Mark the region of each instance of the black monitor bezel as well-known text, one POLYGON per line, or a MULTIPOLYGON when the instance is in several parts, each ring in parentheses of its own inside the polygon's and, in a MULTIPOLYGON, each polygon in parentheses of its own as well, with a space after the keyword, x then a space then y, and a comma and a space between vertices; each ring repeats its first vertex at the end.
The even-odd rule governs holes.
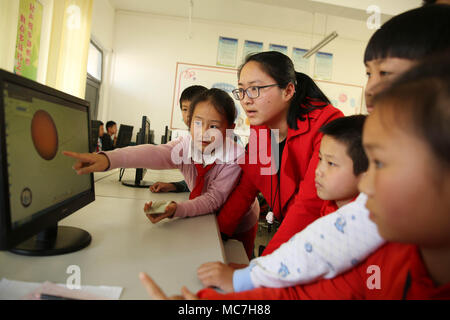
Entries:
POLYGON ((131 132, 127 147, 130 144, 133 134, 134 126, 127 125, 123 124, 120 124, 119 130, 116 142, 116 148, 126 147, 127 146, 123 146, 119 145, 119 141, 120 143, 122 139, 123 141, 123 135, 124 135, 126 131, 131 131, 131 132), (124 130, 121 129, 123 128, 124 130))
POLYGON ((148 117, 144 115, 142 118, 141 130, 139 131, 141 135, 139 141, 136 141, 136 145, 143 144, 149 144, 150 138, 151 123, 149 117, 148 117), (146 126, 147 122, 148 124, 148 132, 147 139, 145 139, 146 133, 147 133, 146 126))
POLYGON ((98 143, 99 133, 99 128, 102 123, 101 121, 92 119, 94 120, 90 120, 90 127, 89 131, 91 135, 90 138, 90 152, 96 152, 96 148, 98 143), (96 133, 96 140, 92 135, 95 131, 96 133), (93 125, 95 124, 97 128, 97 130, 93 125))
POLYGON ((12 228, 9 198, 9 183, 7 169, 5 129, 4 100, 4 83, 7 82, 26 87, 65 102, 72 106, 86 110, 88 126, 88 143, 90 149, 91 135, 91 131, 90 106, 89 102, 41 84, 31 80, 0 69, 0 147, 1 151, 0 160, 0 244, 0 250, 8 250, 12 248, 43 230, 55 225, 59 221, 63 219, 86 205, 95 200, 95 194, 93 174, 90 174, 90 180, 91 188, 63 201, 58 204, 46 209, 47 212, 19 226, 12 228))

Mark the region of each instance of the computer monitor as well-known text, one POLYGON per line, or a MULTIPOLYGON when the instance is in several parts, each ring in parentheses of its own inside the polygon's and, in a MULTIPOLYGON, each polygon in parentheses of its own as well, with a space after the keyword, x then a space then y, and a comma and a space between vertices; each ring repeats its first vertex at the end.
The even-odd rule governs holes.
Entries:
POLYGON ((90 149, 91 147, 90 152, 94 152, 97 151, 98 142, 99 134, 99 129, 102 122, 98 120, 91 120, 91 131, 90 142, 91 140, 90 149))
POLYGON ((39 256, 62 254, 79 250, 89 245, 91 238, 90 234, 82 229, 65 226, 57 226, 59 221, 95 200, 93 175, 77 175, 72 168, 73 160, 63 155, 62 150, 68 150, 85 153, 89 152, 90 138, 89 103, 85 101, 30 80, 0 69, 0 146, 1 150, 0 167, 0 250, 9 250, 18 254, 39 256))
POLYGON ((170 140, 171 142, 171 139, 172 131, 168 129, 168 126, 165 126, 165 133, 161 138, 161 144, 165 144, 169 142, 170 140))
POLYGON ((150 130, 150 134, 149 141, 150 144, 155 144, 154 141, 154 130, 150 130))
POLYGON ((131 141, 133 130, 134 127, 128 125, 120 124, 119 132, 118 133, 118 137, 116 141, 116 148, 121 148, 129 146, 131 141))
MULTIPOLYGON (((136 168, 135 179, 133 180, 122 180, 122 184, 127 186, 139 188, 146 188, 150 187, 153 183, 148 181, 143 180, 147 170, 144 168, 136 168)), ((148 116, 142 116, 142 124, 140 129, 137 134, 136 141, 136 145, 145 144, 150 144, 150 122, 148 116)))

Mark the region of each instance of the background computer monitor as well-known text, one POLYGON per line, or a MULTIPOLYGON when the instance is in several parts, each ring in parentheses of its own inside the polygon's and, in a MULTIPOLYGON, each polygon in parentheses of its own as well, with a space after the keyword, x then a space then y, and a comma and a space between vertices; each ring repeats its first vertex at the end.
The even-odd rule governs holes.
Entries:
POLYGON ((121 148, 129 146, 131 141, 133 130, 134 127, 128 125, 120 124, 119 132, 118 133, 118 137, 116 141, 116 148, 121 148))
POLYGON ((94 152, 97 151, 98 142, 99 134, 99 128, 102 123, 101 121, 97 120, 91 120, 91 124, 90 147, 90 152, 94 152))
POLYGON ((57 222, 95 200, 93 175, 77 175, 72 168, 74 160, 63 155, 62 150, 69 150, 79 152, 89 152, 90 140, 89 103, 80 99, 0 69, 0 146, 1 150, 0 169, 0 249, 27 255, 53 255, 76 251, 90 244, 91 237, 87 231, 73 227, 57 226, 57 222))
MULTIPOLYGON (((127 186, 141 188, 147 188, 153 184, 153 182, 143 180, 147 170, 144 168, 137 168, 136 171, 134 180, 122 180, 122 184, 127 186)), ((136 139, 136 145, 145 144, 149 144, 151 136, 150 135, 150 122, 148 116, 142 116, 142 124, 140 129, 137 134, 136 139)))
POLYGON ((168 129, 168 126, 165 126, 165 133, 161 138, 161 144, 165 144, 169 142, 170 140, 171 142, 171 139, 172 131, 168 129))

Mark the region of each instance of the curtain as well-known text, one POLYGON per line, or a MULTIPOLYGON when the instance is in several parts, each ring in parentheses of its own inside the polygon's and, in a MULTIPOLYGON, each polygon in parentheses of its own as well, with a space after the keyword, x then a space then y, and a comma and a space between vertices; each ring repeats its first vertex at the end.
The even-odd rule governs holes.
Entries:
POLYGON ((87 73, 87 62, 89 49, 91 26, 93 0, 58 0, 54 2, 50 44, 46 84, 57 89, 84 99, 87 73))

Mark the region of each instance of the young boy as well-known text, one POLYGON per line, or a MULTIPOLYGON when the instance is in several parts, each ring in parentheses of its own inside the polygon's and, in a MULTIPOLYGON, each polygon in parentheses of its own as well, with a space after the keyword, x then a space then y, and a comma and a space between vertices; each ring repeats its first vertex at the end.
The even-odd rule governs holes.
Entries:
MULTIPOLYGON (((182 113, 183 121, 189 128, 189 121, 188 117, 191 104, 195 96, 207 90, 207 88, 203 86, 199 85, 195 85, 185 88, 181 95, 179 100, 181 113, 182 113)), ((190 192, 189 188, 184 180, 177 182, 164 183, 166 182, 156 182, 150 186, 150 191, 155 193, 164 192, 190 192)))
MULTIPOLYGON (((348 241, 353 238, 358 237, 359 227, 354 223, 362 217, 357 215, 346 221, 344 216, 340 215, 325 225, 321 224, 319 229, 313 224, 309 226, 310 230, 306 233, 300 232, 271 254, 252 260, 247 268, 235 270, 225 264, 218 262, 207 263, 198 268, 198 276, 205 286, 216 286, 226 292, 250 290, 256 287, 281 287, 290 286, 301 283, 307 283, 321 277, 331 278, 335 276, 335 272, 328 272, 328 268, 335 270, 333 265, 337 263, 342 264, 342 260, 347 261, 349 267, 357 263, 361 253, 365 248, 360 241, 348 241), (331 244, 344 242, 347 246, 346 250, 339 250, 331 244), (319 256, 327 262, 316 264, 315 256, 319 256), (312 233, 314 237, 304 237, 312 233)), ((366 116, 362 115, 355 115, 334 120, 322 127, 321 131, 324 135, 321 142, 315 180, 318 197, 325 201, 320 214, 324 216, 353 201, 359 193, 357 186, 362 175, 368 166, 368 161, 363 149, 361 138, 363 126, 366 116)), ((365 236, 359 236, 362 240, 365 236)))
POLYGON ((108 121, 106 124, 106 132, 102 135, 101 140, 102 138, 102 150, 105 151, 109 151, 114 149, 117 139, 117 124, 113 121, 108 121))

